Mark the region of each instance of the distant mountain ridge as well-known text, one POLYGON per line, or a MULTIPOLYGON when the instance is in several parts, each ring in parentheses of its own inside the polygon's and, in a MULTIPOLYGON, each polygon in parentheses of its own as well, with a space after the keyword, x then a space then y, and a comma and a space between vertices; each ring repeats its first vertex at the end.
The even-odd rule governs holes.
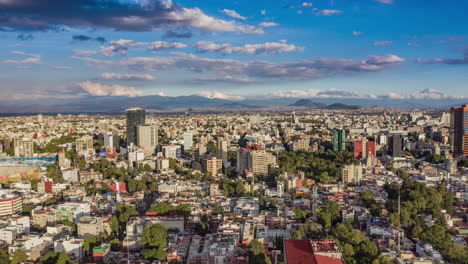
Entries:
POLYGON ((287 110, 295 107, 337 110, 356 110, 362 107, 372 107, 414 109, 443 109, 448 111, 449 107, 457 106, 468 103, 467 99, 432 99, 428 98, 420 99, 399 99, 385 98, 381 99, 343 98, 254 98, 240 100, 233 100, 212 98, 208 98, 197 95, 179 96, 173 97, 169 96, 149 95, 150 96, 130 97, 106 96, 99 97, 97 96, 91 96, 83 98, 67 99, 50 99, 10 100, 0 99, 0 114, 19 113, 123 113, 127 107, 140 107, 157 112, 184 112, 191 107, 194 112, 215 111, 252 111, 271 110, 275 109, 282 110, 287 110))
POLYGON ((301 107, 318 108, 326 107, 327 105, 323 103, 321 103, 313 102, 312 100, 308 99, 301 99, 297 101, 293 104, 291 104, 288 106, 301 107))

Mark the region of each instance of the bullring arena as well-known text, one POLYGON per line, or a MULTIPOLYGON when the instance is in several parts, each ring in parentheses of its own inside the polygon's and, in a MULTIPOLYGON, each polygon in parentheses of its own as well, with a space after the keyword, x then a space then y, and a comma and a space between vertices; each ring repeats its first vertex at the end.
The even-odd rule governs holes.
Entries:
POLYGON ((41 168, 39 166, 33 165, 16 164, 12 165, 0 165, 0 183, 17 182, 22 180, 39 179, 40 177, 41 168))

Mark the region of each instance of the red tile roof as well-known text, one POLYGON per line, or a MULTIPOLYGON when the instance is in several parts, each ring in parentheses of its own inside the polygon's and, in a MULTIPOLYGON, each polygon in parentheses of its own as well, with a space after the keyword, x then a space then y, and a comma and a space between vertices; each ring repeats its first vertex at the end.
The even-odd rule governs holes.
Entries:
POLYGON ((330 251, 331 252, 336 252, 336 248, 332 245, 336 245, 335 241, 329 240, 285 240, 285 257, 287 261, 287 264, 344 264, 341 258, 335 258, 318 254, 314 254, 314 249, 324 252, 330 251), (312 246, 313 243, 314 248, 312 246))

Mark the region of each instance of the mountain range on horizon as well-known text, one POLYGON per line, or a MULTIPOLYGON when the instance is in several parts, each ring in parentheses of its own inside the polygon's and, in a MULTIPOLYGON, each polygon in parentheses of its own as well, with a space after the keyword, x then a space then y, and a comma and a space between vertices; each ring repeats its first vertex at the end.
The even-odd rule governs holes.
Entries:
POLYGON ((255 98, 240 100, 234 100, 214 98, 207 98, 199 95, 179 96, 174 97, 157 95, 150 95, 146 96, 133 97, 105 96, 99 96, 75 99, 47 100, 0 101, 0 113, 81 113, 123 113, 126 108, 137 106, 147 109, 154 112, 184 112, 190 109, 195 112, 213 111, 226 112, 264 111, 271 110, 319 109, 354 110, 364 107, 398 108, 405 109, 435 109, 448 110, 450 107, 468 103, 466 99, 432 99, 428 98, 418 99, 364 98, 255 98))

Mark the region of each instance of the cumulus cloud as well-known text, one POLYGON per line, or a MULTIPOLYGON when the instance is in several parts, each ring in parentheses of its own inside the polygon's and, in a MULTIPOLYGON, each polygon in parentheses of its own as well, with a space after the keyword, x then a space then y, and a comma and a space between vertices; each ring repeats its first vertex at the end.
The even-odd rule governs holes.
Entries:
POLYGON ((110 42, 108 47, 103 47, 103 45, 100 49, 100 54, 103 56, 110 57, 119 54, 126 55, 130 47, 139 47, 143 45, 147 45, 149 43, 143 42, 139 42, 131 40, 121 39, 120 40, 114 41, 110 41, 110 42))
POLYGON ((229 94, 217 91, 201 91, 203 92, 199 92, 197 95, 207 98, 212 99, 217 99, 236 100, 244 100, 245 98, 241 96, 232 94, 229 94))
POLYGON ((163 29, 178 28, 191 28, 209 32, 236 32, 254 34, 260 34, 264 32, 260 29, 252 26, 215 18, 208 15, 198 8, 186 8, 180 5, 173 4, 171 0, 132 1, 75 0, 71 1, 57 0, 18 0, 12 1, 2 0, 0 4, 0 26, 17 30, 54 30, 66 27, 82 27, 112 29, 122 31, 131 31, 146 32, 163 29))
POLYGON ((330 16, 338 14, 341 14, 342 12, 341 10, 329 9, 324 9, 322 10, 321 10, 317 12, 316 13, 317 16, 330 16))
POLYGON ((267 53, 285 53, 292 52, 302 49, 292 44, 290 44, 273 42, 260 44, 247 44, 243 46, 232 46, 232 44, 217 44, 213 42, 203 41, 195 43, 194 47, 198 50, 196 51, 201 53, 209 51, 220 52, 231 54, 234 53, 253 54, 257 55, 267 53))
POLYGON ((112 73, 104 72, 106 73, 102 73, 99 77, 100 79, 109 80, 116 80, 131 81, 140 80, 149 81, 156 80, 156 77, 153 76, 148 74, 126 74, 112 73))
POLYGON ((235 77, 227 75, 220 77, 201 77, 196 79, 195 82, 200 83, 208 83, 217 82, 226 83, 245 84, 250 84, 257 83, 257 81, 255 80, 249 79, 247 78, 235 77))
POLYGON ((111 68, 120 70, 143 71, 164 71, 176 69, 180 69, 198 73, 205 72, 214 72, 225 75, 240 75, 257 78, 304 80, 309 80, 322 79, 334 75, 355 74, 365 72, 377 72, 392 68, 404 61, 404 59, 392 54, 384 56, 369 56, 363 60, 324 58, 313 60, 301 60, 289 62, 243 61, 228 59, 215 59, 199 57, 192 54, 180 53, 173 57, 140 57, 126 58, 119 60, 101 60, 88 57, 71 57, 83 61, 89 65, 106 69, 111 68))
POLYGON ((258 25, 260 25, 260 27, 266 28, 270 27, 279 26, 279 24, 274 22, 262 22, 258 25))
POLYGON ((221 12, 233 18, 244 20, 248 19, 247 18, 243 16, 242 16, 236 12, 237 11, 227 9, 223 9, 222 11, 221 9, 221 12))
POLYGON ((187 46, 186 44, 175 42, 156 41, 156 42, 151 43, 147 48, 147 50, 154 51, 156 51, 168 49, 179 49, 186 48, 187 46))
POLYGON ((389 46, 393 44, 393 41, 375 41, 373 44, 374 46, 379 47, 379 46, 382 47, 389 46))
POLYGON ((392 92, 388 93, 386 97, 392 99, 464 99, 468 97, 463 96, 459 96, 449 95, 432 88, 428 88, 416 93, 405 93, 407 94, 400 93, 396 93, 392 92))
POLYGON ((23 56, 28 57, 23 59, 17 60, 4 60, 3 63, 8 64, 42 64, 41 57, 39 54, 32 54, 20 51, 10 51, 10 53, 19 56, 23 56))
POLYGON ((313 4, 309 2, 303 2, 302 5, 302 7, 311 7, 313 4))
POLYGON ((133 87, 118 85, 106 85, 93 82, 88 81, 82 82, 76 85, 88 94, 94 96, 125 96, 132 97, 141 96, 142 92, 133 87))
POLYGON ((181 8, 180 10, 174 11, 168 14, 168 18, 175 24, 180 26, 184 26, 194 28, 204 31, 213 32, 237 32, 249 34, 263 34, 264 32, 262 28, 258 28, 254 26, 249 25, 239 24, 234 21, 228 21, 214 18, 207 15, 201 10, 198 8, 181 8))
POLYGON ((266 15, 267 11, 266 13, 266 10, 260 10, 261 15, 266 15))

